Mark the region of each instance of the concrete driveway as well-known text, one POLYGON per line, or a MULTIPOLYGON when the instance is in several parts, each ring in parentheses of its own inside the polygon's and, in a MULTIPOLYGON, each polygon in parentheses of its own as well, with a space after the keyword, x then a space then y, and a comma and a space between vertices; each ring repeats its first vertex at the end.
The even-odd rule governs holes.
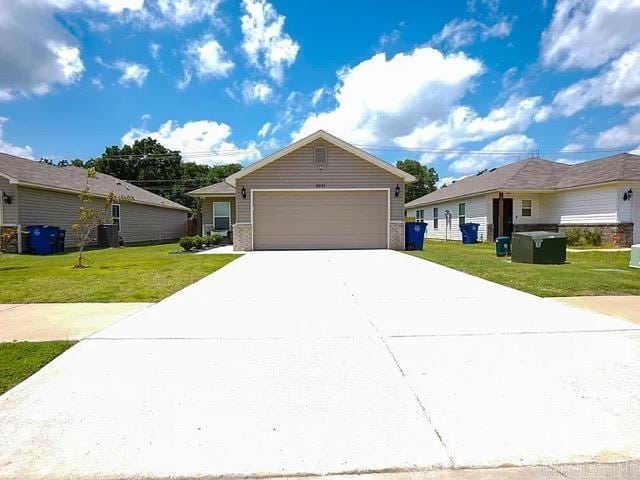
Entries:
POLYGON ((396 471, 514 465, 542 465, 566 462, 612 462, 640 458, 640 333, 638 325, 546 301, 391 250, 342 252, 269 252, 248 254, 171 297, 113 325, 74 346, 35 375, 0 398, 0 478, 146 478, 233 475, 270 476, 300 474, 396 471))

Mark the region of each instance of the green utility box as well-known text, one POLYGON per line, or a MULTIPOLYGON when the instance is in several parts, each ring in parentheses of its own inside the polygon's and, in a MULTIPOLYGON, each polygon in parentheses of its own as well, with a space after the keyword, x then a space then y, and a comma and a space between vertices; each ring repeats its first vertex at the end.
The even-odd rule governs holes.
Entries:
POLYGON ((631 248, 630 257, 630 261, 629 266, 633 268, 640 268, 640 244, 636 244, 638 245, 633 245, 631 248))
POLYGON ((511 238, 506 236, 500 236, 502 237, 497 237, 495 242, 496 246, 496 256, 501 257, 507 256, 511 254, 511 238))
POLYGON ((512 234, 512 262, 523 263, 546 264, 561 264, 566 262, 566 238, 564 234, 554 232, 536 231, 534 232, 521 232, 512 234))

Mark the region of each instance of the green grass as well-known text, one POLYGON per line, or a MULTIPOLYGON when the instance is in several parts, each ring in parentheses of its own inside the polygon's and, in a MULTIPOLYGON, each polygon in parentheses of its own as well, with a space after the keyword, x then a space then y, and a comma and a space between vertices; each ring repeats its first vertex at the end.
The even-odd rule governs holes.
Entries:
POLYGON ((174 244, 86 251, 89 268, 73 269, 77 253, 72 252, 53 256, 7 255, 0 257, 0 303, 136 302, 156 302, 213 272, 235 259, 238 255, 214 255, 170 254, 179 248, 174 244))
POLYGON ((540 265, 512 263, 508 259, 496 257, 494 244, 484 243, 472 245, 463 245, 458 242, 449 242, 427 241, 423 251, 410 253, 410 254, 504 285, 544 297, 606 295, 640 295, 640 270, 629 268, 629 252, 568 252, 566 265, 540 265))
POLYGON ((74 344, 74 342, 64 341, 53 341, 49 342, 24 342, 0 343, 0 395, 30 376, 74 344))

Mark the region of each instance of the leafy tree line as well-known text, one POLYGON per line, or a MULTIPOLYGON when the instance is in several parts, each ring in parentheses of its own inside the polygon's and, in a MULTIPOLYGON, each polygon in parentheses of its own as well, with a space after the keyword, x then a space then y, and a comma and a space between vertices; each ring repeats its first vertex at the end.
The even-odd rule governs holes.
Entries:
POLYGON ((396 162, 396 167, 414 176, 416 181, 405 186, 405 202, 409 202, 415 199, 423 196, 436 190, 436 185, 439 179, 438 174, 434 168, 425 166, 415 160, 408 159, 396 162))
MULTIPOLYGON (((196 199, 187 195, 189 191, 222 181, 227 177, 241 169, 241 165, 237 163, 212 166, 183 161, 180 152, 168 149, 154 139, 150 138, 136 140, 132 145, 116 146, 108 146, 100 157, 84 161, 79 159, 71 160, 62 160, 56 164, 62 166, 70 165, 83 168, 93 168, 97 172, 108 174, 120 179, 128 181, 135 185, 193 209, 196 209, 196 199)), ((40 159, 46 163, 54 163, 47 159, 40 159)))

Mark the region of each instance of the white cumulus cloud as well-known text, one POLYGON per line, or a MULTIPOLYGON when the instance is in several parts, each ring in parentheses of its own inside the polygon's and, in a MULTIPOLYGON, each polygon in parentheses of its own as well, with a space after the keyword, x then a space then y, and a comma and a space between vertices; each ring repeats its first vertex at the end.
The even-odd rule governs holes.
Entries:
POLYGON ((123 7, 119 10, 124 12, 123 19, 141 26, 147 26, 154 29, 169 27, 180 28, 190 24, 207 20, 218 21, 217 10, 221 0, 114 0, 79 0, 86 3, 112 3, 129 4, 126 11, 123 7))
POLYGON ((474 19, 455 19, 445 25, 441 31, 432 37, 430 43, 435 46, 446 46, 453 49, 456 49, 473 44, 478 39, 485 41, 491 38, 503 38, 510 35, 512 28, 512 22, 505 19, 499 21, 491 26, 474 19))
POLYGON ((265 137, 269 132, 272 126, 271 122, 268 122, 264 123, 260 129, 259 128, 258 135, 260 137, 265 137))
POLYGON ((465 143, 483 141, 487 139, 514 132, 521 132, 527 129, 533 121, 542 101, 542 97, 528 97, 524 98, 510 97, 504 105, 493 109, 484 117, 479 115, 469 106, 459 106, 454 108, 445 120, 432 122, 414 129, 409 135, 397 138, 395 142, 402 146, 413 148, 418 147, 451 148, 465 143))
POLYGON ((123 61, 119 61, 114 64, 115 68, 121 71, 121 75, 119 79, 119 83, 126 86, 130 85, 134 85, 141 87, 144 83, 150 71, 145 65, 133 62, 123 61))
POLYGON ((47 3, 15 1, 3 2, 0 11, 0 49, 0 100, 10 100, 21 95, 42 95, 50 92, 55 85, 71 85, 81 78, 84 68, 77 42, 54 18, 55 8, 47 3))
POLYGON ((581 80, 561 90, 554 98, 552 108, 554 112, 564 116, 570 116, 581 110, 591 106, 609 106, 613 105, 634 106, 640 105, 640 45, 626 52, 595 76, 581 80))
POLYGON ((273 90, 268 83, 261 81, 253 81, 245 80, 242 85, 242 94, 243 98, 246 103, 252 103, 257 102, 266 103, 272 98, 273 90))
POLYGON ((616 148, 630 146, 640 144, 640 113, 636 113, 625 123, 613 127, 600 133, 596 139, 595 144, 597 147, 604 148, 616 148))
POLYGON ((243 0, 242 4, 244 13, 241 18, 241 27, 243 35, 242 47, 251 65, 265 71, 274 80, 278 82, 282 81, 285 68, 293 64, 299 50, 299 45, 284 30, 285 17, 277 12, 271 3, 264 0, 243 0))
POLYGON ((486 168, 504 165, 527 155, 534 150, 536 144, 534 140, 523 134, 513 134, 504 136, 484 146, 478 153, 460 154, 458 158, 454 160, 450 166, 451 171, 466 174, 472 174, 486 168), (508 153, 500 153, 503 152, 520 152, 520 154, 508 153))
POLYGON ((431 47, 421 47, 409 53, 400 53, 388 59, 384 53, 379 53, 351 68, 344 68, 338 72, 338 84, 335 88, 336 107, 328 111, 310 114, 303 122, 299 130, 292 135, 295 140, 319 129, 324 129, 352 143, 367 144, 390 141, 398 137, 409 135, 420 125, 445 118, 452 107, 456 106, 470 88, 474 79, 484 72, 482 63, 461 53, 445 55, 431 47))
POLYGON ((23 146, 17 146, 12 144, 4 139, 4 126, 8 120, 8 118, 0 116, 0 152, 32 159, 33 157, 33 152, 31 147, 27 145, 23 146))
POLYGON ((192 42, 188 45, 183 63, 184 69, 184 78, 178 84, 179 88, 185 88, 190 82, 194 73, 199 78, 203 80, 214 78, 227 77, 235 65, 219 42, 210 35, 206 35, 202 38, 192 42))
POLYGON ((542 36, 541 57, 544 64, 562 69, 575 68, 592 68, 600 66, 619 55, 628 48, 640 42, 640 30, 637 25, 640 14, 640 0, 559 0, 555 6, 551 23, 542 36))
POLYGON ((232 131, 230 126, 225 123, 207 120, 190 121, 183 124, 170 120, 161 125, 158 130, 153 131, 143 128, 134 128, 125 133, 121 139, 123 144, 131 144, 136 140, 151 137, 169 149, 181 151, 185 155, 185 160, 208 164, 223 163, 250 162, 262 157, 255 143, 251 142, 244 149, 238 146, 230 140, 232 131), (190 158, 189 153, 197 155, 190 158))

